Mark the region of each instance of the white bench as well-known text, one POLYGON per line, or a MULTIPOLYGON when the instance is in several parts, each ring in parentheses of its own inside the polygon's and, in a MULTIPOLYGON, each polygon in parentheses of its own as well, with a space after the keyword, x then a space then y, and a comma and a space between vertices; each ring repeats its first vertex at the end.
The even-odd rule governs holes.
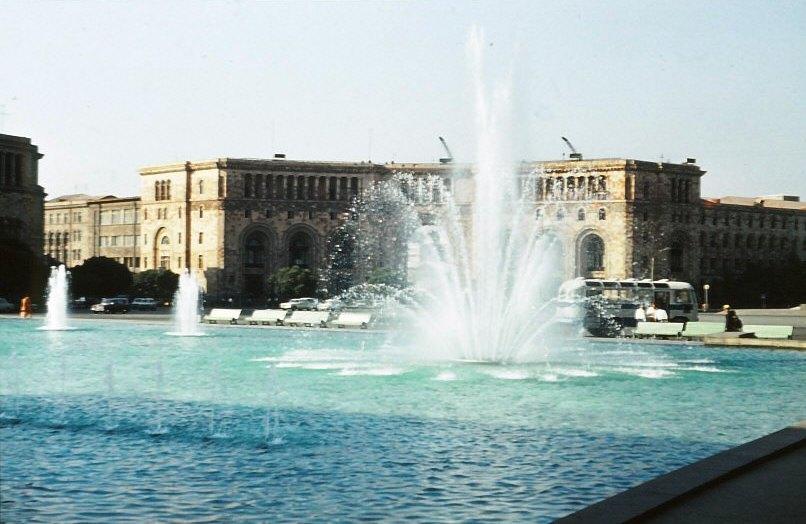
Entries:
POLYGON ((781 339, 791 339, 794 331, 794 326, 776 325, 745 325, 743 329, 744 332, 753 332, 756 338, 781 339))
POLYGON ((340 328, 347 327, 359 327, 363 329, 367 329, 372 317, 372 313, 346 312, 341 312, 337 319, 330 323, 340 328))
POLYGON ((255 310, 251 316, 246 319, 249 323, 254 325, 261 324, 266 325, 270 324, 277 325, 282 325, 286 316, 287 312, 286 310, 278 309, 267 309, 265 310, 255 310))
POLYGON ((292 325, 313 326, 326 327, 326 323, 329 317, 329 312, 313 311, 306 311, 294 310, 290 318, 285 321, 285 325, 292 325))
POLYGON ((240 317, 242 309, 227 309, 213 308, 209 314, 203 317, 203 321, 210 323, 227 322, 234 325, 240 317))

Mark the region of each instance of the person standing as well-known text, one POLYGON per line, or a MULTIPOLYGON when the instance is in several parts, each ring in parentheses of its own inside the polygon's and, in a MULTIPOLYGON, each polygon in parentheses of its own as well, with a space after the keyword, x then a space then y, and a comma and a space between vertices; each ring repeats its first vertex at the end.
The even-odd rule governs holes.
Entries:
POLYGON ((26 296, 21 299, 20 306, 20 318, 31 318, 31 302, 30 297, 26 296))

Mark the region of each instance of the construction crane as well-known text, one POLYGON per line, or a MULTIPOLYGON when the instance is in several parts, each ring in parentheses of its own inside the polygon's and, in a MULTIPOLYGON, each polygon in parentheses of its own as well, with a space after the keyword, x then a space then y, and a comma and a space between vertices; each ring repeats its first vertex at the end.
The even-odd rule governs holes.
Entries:
POLYGON ((564 141, 571 151, 570 158, 576 160, 581 160, 582 158, 582 154, 577 151, 570 141, 570 140, 563 136, 562 135, 562 140, 564 141))
POLYGON ((450 163, 453 161, 453 157, 451 152, 444 138, 440 136, 439 135, 439 139, 446 152, 447 156, 439 159, 439 162, 445 164, 450 163))

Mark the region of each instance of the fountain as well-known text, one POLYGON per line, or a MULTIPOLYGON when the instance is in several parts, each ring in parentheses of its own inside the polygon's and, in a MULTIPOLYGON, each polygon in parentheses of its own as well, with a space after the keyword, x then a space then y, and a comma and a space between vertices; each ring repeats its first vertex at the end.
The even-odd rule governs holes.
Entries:
MULTIPOLYGON (((510 85, 498 84, 489 97, 482 80, 482 34, 473 32, 470 42, 476 88, 477 130, 477 156, 472 180, 458 175, 449 189, 440 176, 398 171, 393 179, 368 188, 351 211, 353 216, 344 229, 335 248, 353 253, 351 263, 335 260, 331 267, 344 268, 360 276, 383 274, 392 285, 400 286, 401 312, 395 313, 404 331, 409 326, 417 355, 427 359, 497 362, 504 363, 544 358, 547 350, 543 340, 554 318, 553 298, 557 295, 556 268, 561 266, 555 238, 541 233, 535 214, 535 190, 538 173, 523 174, 511 152, 510 85), (454 201, 450 188, 464 195, 473 194, 471 212, 464 201, 454 201)), ((349 300, 355 289, 368 289, 365 283, 342 295, 349 300)), ((378 297, 360 299, 377 307, 378 297)))
POLYGON ((193 275, 186 269, 179 275, 179 285, 174 297, 174 331, 168 333, 169 335, 178 336, 203 336, 204 334, 200 328, 198 316, 198 305, 200 290, 199 284, 193 275))
POLYGON ((67 271, 63 264, 57 267, 51 267, 51 271, 48 284, 47 312, 44 326, 40 327, 39 329, 51 331, 60 331, 74 329, 67 326, 68 286, 67 271))

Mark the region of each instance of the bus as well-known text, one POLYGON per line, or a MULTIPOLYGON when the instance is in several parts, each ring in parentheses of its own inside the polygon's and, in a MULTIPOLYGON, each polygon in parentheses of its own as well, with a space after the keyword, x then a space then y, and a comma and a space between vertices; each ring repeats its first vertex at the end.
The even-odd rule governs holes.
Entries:
POLYGON ((582 326, 595 336, 615 335, 624 327, 636 327, 635 311, 640 305, 646 309, 653 302, 657 308, 666 310, 670 322, 681 322, 696 321, 698 317, 697 295, 693 286, 687 282, 673 281, 666 279, 652 281, 648 279, 586 279, 580 277, 563 283, 560 288, 557 300, 558 306, 558 317, 561 322, 582 322, 582 326))

